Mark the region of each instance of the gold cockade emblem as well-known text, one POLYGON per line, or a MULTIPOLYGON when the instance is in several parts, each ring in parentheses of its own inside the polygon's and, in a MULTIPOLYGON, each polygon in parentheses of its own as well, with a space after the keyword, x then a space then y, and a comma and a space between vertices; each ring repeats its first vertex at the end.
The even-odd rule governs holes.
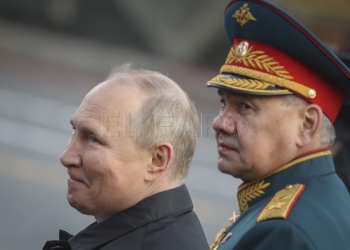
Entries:
POLYGON ((249 8, 247 3, 246 3, 238 10, 236 10, 235 14, 231 17, 236 18, 237 22, 242 26, 246 23, 251 20, 252 21, 256 21, 256 20, 252 14, 250 13, 249 8))

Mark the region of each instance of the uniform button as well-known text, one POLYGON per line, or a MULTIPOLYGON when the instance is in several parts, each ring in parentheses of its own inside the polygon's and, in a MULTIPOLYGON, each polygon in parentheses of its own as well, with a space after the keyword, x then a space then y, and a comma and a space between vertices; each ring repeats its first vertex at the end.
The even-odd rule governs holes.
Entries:
POLYGON ((287 189, 287 190, 292 188, 294 186, 292 185, 288 185, 284 188, 286 189, 287 189))

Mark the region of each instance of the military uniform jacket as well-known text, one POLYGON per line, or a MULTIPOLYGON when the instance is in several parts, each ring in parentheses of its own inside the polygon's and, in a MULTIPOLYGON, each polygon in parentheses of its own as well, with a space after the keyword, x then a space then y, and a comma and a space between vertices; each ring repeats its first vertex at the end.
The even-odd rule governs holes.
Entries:
POLYGON ((350 198, 346 188, 335 172, 331 154, 328 149, 322 149, 299 157, 266 177, 252 182, 244 183, 238 188, 238 197, 241 213, 238 219, 232 218, 230 224, 219 233, 211 249, 228 250, 317 250, 341 250, 350 249, 350 198))
POLYGON ((134 206, 100 223, 94 223, 74 236, 72 236, 60 230, 60 241, 48 241, 42 250, 188 250, 204 250, 209 249, 204 233, 196 214, 192 211, 193 207, 189 194, 185 185, 183 186, 156 194, 140 202, 134 206))

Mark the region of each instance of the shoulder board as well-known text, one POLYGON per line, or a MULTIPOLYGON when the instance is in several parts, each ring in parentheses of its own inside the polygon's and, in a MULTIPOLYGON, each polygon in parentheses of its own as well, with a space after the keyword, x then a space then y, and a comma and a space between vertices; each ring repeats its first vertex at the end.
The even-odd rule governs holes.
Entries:
POLYGON ((305 184, 297 184, 293 185, 289 185, 285 188, 277 192, 262 210, 257 218, 256 222, 258 223, 266 220, 273 219, 287 219, 294 205, 305 188, 305 184))

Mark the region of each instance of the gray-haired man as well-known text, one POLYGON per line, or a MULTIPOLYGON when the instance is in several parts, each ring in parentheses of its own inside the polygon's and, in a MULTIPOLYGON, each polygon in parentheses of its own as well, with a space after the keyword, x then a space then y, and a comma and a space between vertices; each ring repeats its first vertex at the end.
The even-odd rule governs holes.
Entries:
POLYGON ((81 213, 94 216, 97 221, 74 236, 61 231, 59 241, 48 241, 43 250, 56 249, 89 250, 93 249, 144 250, 184 249, 201 250, 209 249, 201 226, 194 212, 190 196, 183 182, 188 172, 195 147, 199 123, 195 108, 185 92, 173 81, 159 73, 145 70, 131 70, 127 65, 115 72, 104 82, 98 85, 87 94, 82 103, 71 119, 73 130, 72 136, 61 158, 62 164, 67 168, 69 177, 67 197, 69 204, 81 213))

